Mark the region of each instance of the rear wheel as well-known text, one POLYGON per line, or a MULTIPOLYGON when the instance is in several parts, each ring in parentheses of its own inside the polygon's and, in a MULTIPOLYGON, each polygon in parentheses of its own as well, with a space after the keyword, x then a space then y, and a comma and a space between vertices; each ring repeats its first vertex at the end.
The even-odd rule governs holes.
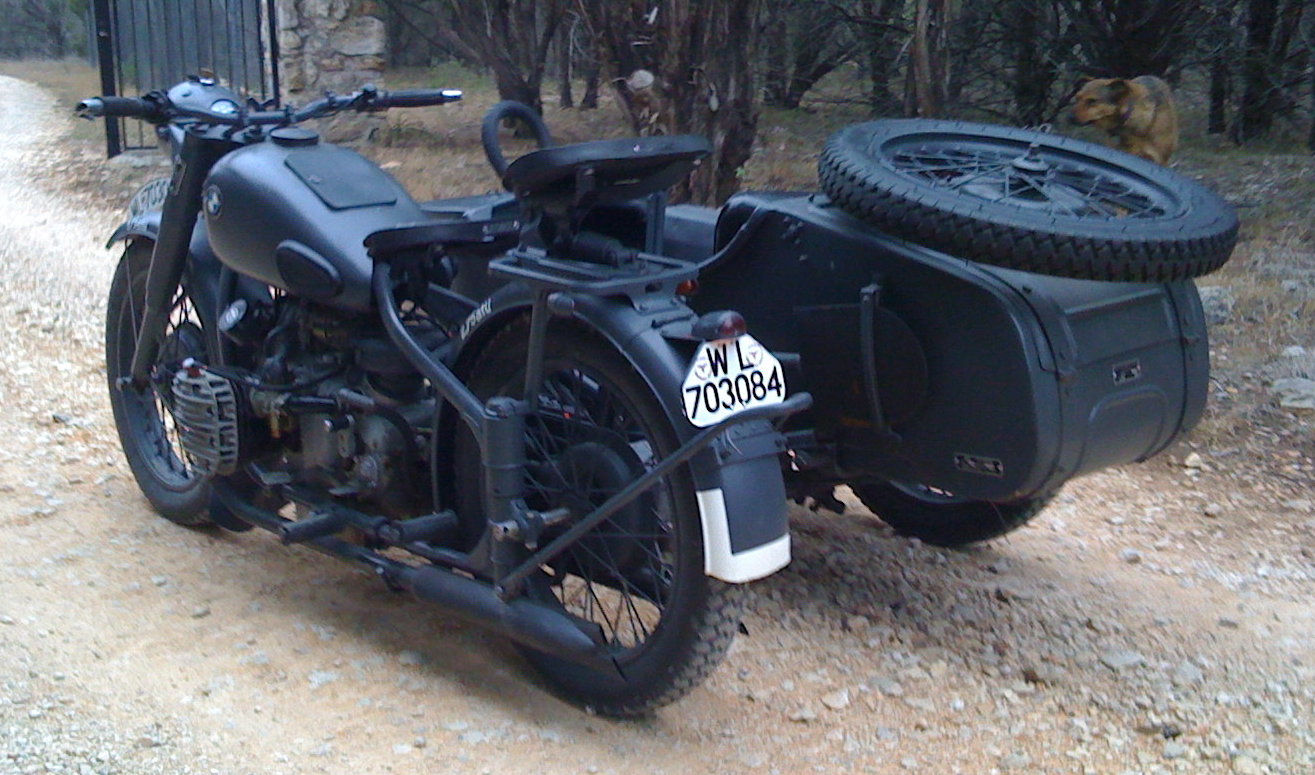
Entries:
MULTIPOLYGON (((704 573, 701 523, 689 472, 682 468, 591 532, 540 572, 529 585, 529 595, 566 611, 588 631, 599 632, 620 672, 599 672, 534 650, 524 649, 527 660, 565 694, 608 716, 641 715, 684 696, 719 664, 736 631, 740 609, 738 588, 710 578, 704 573)), ((658 399, 618 352, 586 331, 551 328, 546 341, 545 375, 537 413, 528 420, 526 451, 528 463, 527 504, 538 511, 567 508, 572 517, 543 539, 545 543, 676 449, 677 439, 658 399)), ((468 384, 482 400, 495 395, 522 396, 528 328, 520 324, 498 335, 476 362, 468 384)), ((480 455, 473 436, 463 431, 456 443, 457 500, 463 516, 482 512, 480 455)))
POLYGON ((852 489, 866 507, 899 533, 937 546, 956 547, 996 538, 1025 525, 1045 508, 1053 495, 1048 495, 1005 502, 995 502, 964 499, 928 486, 886 482, 854 484, 852 489))
POLYGON ((210 482, 189 463, 181 443, 180 430, 172 415, 172 376, 185 358, 206 359, 205 336, 200 317, 185 291, 180 289, 171 308, 150 385, 144 389, 119 385, 120 379, 129 375, 145 304, 146 283, 152 248, 151 242, 136 241, 126 249, 113 278, 107 306, 106 335, 106 363, 111 405, 122 448, 141 491, 158 513, 176 523, 193 526, 209 524, 210 482))

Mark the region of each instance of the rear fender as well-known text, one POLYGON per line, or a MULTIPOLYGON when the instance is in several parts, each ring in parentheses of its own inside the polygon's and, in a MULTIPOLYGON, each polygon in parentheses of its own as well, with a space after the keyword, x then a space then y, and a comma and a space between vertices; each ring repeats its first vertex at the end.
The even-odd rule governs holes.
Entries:
MULTIPOLYGON (((768 421, 751 421, 734 426, 689 462, 702 521, 705 573, 722 581, 741 583, 767 576, 790 562, 790 545, 785 492, 779 457, 785 446, 783 438, 768 421)), ((632 301, 577 294, 571 316, 599 333, 629 362, 659 400, 681 443, 699 431, 683 415, 682 385, 696 343, 687 336, 695 315, 677 299, 658 297, 632 301)), ((469 316, 460 328, 456 371, 461 375, 498 331, 530 313, 533 301, 532 291, 514 282, 498 290, 469 316)))

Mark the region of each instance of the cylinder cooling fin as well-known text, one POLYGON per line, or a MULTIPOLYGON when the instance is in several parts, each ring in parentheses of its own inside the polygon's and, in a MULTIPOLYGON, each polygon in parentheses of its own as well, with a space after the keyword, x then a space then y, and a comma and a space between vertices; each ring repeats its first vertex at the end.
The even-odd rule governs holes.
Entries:
POLYGON ((236 470, 239 458, 239 417, 236 391, 228 379, 195 367, 185 367, 175 374, 172 384, 172 415, 178 428, 181 444, 189 463, 198 474, 205 476, 228 475, 236 470))

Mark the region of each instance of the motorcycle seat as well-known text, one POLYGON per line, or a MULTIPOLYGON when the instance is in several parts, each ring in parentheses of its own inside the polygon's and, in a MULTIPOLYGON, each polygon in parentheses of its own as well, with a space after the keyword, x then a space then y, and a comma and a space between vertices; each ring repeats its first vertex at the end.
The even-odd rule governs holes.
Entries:
POLYGON ((531 206, 554 212, 565 212, 574 208, 633 200, 665 190, 686 176, 700 159, 710 153, 712 147, 704 137, 692 135, 674 135, 606 140, 545 148, 530 152, 511 163, 504 174, 504 183, 517 197, 531 206))

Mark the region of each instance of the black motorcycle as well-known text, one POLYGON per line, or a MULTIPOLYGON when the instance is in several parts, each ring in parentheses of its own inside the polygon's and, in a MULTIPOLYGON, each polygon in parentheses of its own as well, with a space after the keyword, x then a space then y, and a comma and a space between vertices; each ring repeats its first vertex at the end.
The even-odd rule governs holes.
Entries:
POLYGON ((590 213, 665 191, 710 150, 702 137, 637 138, 539 150, 505 167, 513 197, 479 217, 427 211, 375 164, 298 124, 340 112, 440 105, 461 98, 457 91, 363 91, 320 99, 298 110, 248 102, 209 79, 192 78, 162 93, 85 100, 81 115, 137 118, 152 123, 173 154, 173 175, 140 191, 110 243, 126 242, 107 302, 106 359, 112 409, 125 454, 141 490, 158 513, 182 525, 266 530, 368 568, 389 585, 509 637, 548 680, 576 701, 613 716, 644 713, 684 695, 720 662, 738 627, 740 584, 776 572, 790 557, 781 457, 786 440, 773 423, 809 405, 805 392, 787 396, 785 368, 747 333, 743 316, 723 309, 696 315, 683 298, 697 283, 698 263, 633 248, 595 228, 590 213))
POLYGON ((111 297, 107 355, 116 420, 136 478, 157 510, 183 524, 257 525, 375 569, 387 582, 510 636, 553 683, 604 713, 637 714, 678 697, 717 663, 736 627, 735 583, 767 575, 789 560, 784 498, 843 510, 833 491, 844 484, 898 532, 948 547, 989 539, 1026 524, 1068 478, 1159 453, 1199 421, 1207 395, 1208 355, 1204 317, 1192 279, 1225 263, 1236 239, 1237 217, 1216 195, 1166 169, 1103 147, 1039 132, 956 122, 878 120, 833 135, 819 160, 822 193, 742 193, 720 208, 667 204, 664 193, 709 147, 701 137, 656 137, 556 146, 538 115, 519 103, 499 103, 483 120, 484 151, 509 192, 418 203, 373 164, 294 125, 332 112, 442 103, 455 94, 362 92, 276 112, 245 104, 213 83, 192 80, 162 95, 84 103, 84 112, 154 120, 176 151, 173 180, 145 188, 114 240, 130 240, 111 297), (511 118, 528 124, 541 148, 507 164, 498 128, 511 118), (379 552, 391 546, 413 553, 414 566, 379 552))

